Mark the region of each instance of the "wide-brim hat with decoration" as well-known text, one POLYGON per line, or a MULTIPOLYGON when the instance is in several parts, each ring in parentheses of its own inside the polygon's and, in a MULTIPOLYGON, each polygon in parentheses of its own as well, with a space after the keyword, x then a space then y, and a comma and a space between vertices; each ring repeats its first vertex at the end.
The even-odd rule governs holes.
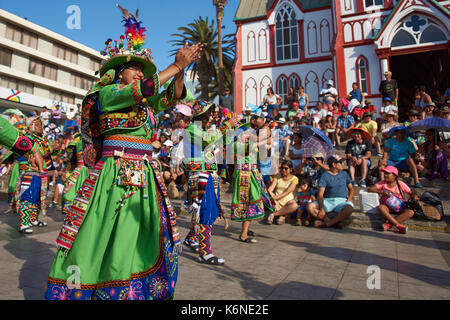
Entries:
POLYGON ((105 48, 101 53, 108 58, 103 63, 100 69, 100 77, 113 68, 117 74, 128 65, 134 62, 139 63, 143 66, 143 72, 145 77, 151 77, 157 70, 152 58, 151 50, 143 48, 145 43, 146 35, 143 33, 147 30, 141 26, 142 22, 138 20, 139 8, 134 15, 119 5, 117 5, 122 12, 125 31, 125 35, 120 35, 120 40, 116 39, 114 41, 110 38, 105 43, 105 48))
POLYGON ((198 116, 204 113, 211 108, 214 104, 204 100, 194 100, 191 105, 192 112, 192 116, 193 118, 198 116))

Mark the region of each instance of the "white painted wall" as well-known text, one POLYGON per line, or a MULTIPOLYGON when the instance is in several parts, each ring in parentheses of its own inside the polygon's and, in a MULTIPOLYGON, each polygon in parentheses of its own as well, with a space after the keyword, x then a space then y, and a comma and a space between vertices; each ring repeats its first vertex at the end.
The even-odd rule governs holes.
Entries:
POLYGON ((270 36, 269 27, 267 21, 256 21, 258 22, 253 22, 242 25, 241 39, 242 47, 242 63, 245 67, 245 65, 251 65, 265 63, 270 63, 270 36), (252 35, 254 40, 253 47, 254 49, 249 48, 249 43, 251 46, 251 41, 248 41, 248 37, 252 35), (267 49, 264 51, 263 49, 267 49))
POLYGON ((304 35, 305 43, 303 46, 304 53, 306 58, 311 58, 323 56, 327 56, 331 54, 329 49, 333 38, 333 28, 331 16, 331 9, 309 12, 304 15, 304 35), (326 28, 324 27, 325 21, 328 23, 329 32, 327 37, 325 32, 326 28), (327 38, 327 40, 323 40, 324 43, 328 41, 328 45, 322 46, 321 44, 322 38, 327 38), (322 24, 322 35, 321 32, 321 22, 322 24), (314 43, 314 39, 316 39, 316 43, 314 43), (315 33, 314 30, 314 24, 315 26, 315 33))

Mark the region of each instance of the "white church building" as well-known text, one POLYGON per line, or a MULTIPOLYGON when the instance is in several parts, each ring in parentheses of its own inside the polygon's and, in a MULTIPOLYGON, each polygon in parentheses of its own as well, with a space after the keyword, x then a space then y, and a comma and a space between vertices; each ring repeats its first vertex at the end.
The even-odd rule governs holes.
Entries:
POLYGON ((378 108, 381 104, 379 85, 385 71, 390 70, 399 84, 399 107, 407 109, 414 98, 414 85, 426 85, 430 94, 433 89, 444 91, 450 84, 449 50, 450 46, 450 1, 423 0, 241 0, 234 18, 237 27, 236 38, 236 59, 234 69, 234 92, 236 111, 241 111, 244 105, 253 104, 260 105, 268 87, 272 87, 277 94, 285 98, 289 87, 304 86, 313 107, 319 99, 319 93, 328 79, 333 81, 341 99, 351 91, 352 83, 357 82, 364 93, 378 108))

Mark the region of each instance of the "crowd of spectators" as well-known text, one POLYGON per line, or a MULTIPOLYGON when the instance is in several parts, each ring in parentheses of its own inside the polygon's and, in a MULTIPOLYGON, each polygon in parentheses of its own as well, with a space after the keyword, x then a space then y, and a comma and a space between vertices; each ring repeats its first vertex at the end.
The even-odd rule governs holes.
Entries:
MULTIPOLYGON (((320 101, 312 103, 304 87, 290 88, 285 99, 276 94, 272 88, 268 89, 259 110, 255 111, 249 106, 243 106, 243 112, 239 117, 241 123, 250 122, 251 127, 261 134, 257 146, 259 150, 266 148, 270 150, 268 158, 259 159, 258 166, 275 209, 267 218, 267 223, 284 224, 289 217, 297 225, 323 227, 339 226, 354 211, 353 198, 356 187, 379 193, 383 202, 389 192, 415 197, 411 188, 422 188, 419 178, 424 175, 430 179, 441 178, 449 180, 447 162, 450 157, 449 137, 432 129, 422 133, 409 131, 408 126, 422 118, 433 116, 448 119, 450 114, 448 106, 443 104, 440 96, 431 101, 423 86, 417 88, 417 95, 405 121, 400 120, 398 114, 398 86, 390 73, 386 73, 386 79, 380 85, 383 104, 378 108, 362 93, 357 83, 352 84, 352 90, 344 97, 340 98, 332 80, 326 81, 326 87, 320 91, 320 101), (334 148, 334 154, 315 153, 307 158, 303 152, 304 139, 299 128, 306 125, 320 131, 329 139, 334 148), (409 175, 412 179, 411 187, 400 181, 399 177, 409 175), (270 160, 278 157, 279 163, 270 160), (287 110, 281 110, 282 105, 287 106, 287 110)), ((187 189, 187 180, 183 170, 183 131, 190 121, 189 102, 179 101, 177 105, 158 115, 159 122, 153 141, 153 156, 160 161, 162 174, 172 199, 187 189)), ((56 170, 51 182, 61 188, 66 178, 64 170, 68 165, 63 153, 80 127, 80 105, 62 112, 60 106, 49 109, 43 107, 39 115, 44 126, 44 133, 54 144, 55 155, 54 160, 56 170)), ((233 98, 229 89, 225 89, 210 120, 208 129, 211 133, 219 129, 230 111, 234 111, 233 98)), ((407 210, 400 211, 397 218, 392 217, 392 210, 383 203, 378 210, 387 221, 384 230, 394 227, 400 232, 406 232, 402 222, 411 217, 411 212, 407 210)), ((62 189, 55 193, 54 204, 58 203, 62 189)))

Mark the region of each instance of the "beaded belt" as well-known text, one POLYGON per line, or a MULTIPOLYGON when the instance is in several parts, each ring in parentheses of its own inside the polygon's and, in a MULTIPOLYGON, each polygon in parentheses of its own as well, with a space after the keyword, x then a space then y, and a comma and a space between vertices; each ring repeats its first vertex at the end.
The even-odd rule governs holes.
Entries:
POLYGON ((257 169, 257 164, 236 164, 235 166, 235 170, 244 170, 248 171, 252 170, 257 169))
POLYGON ((149 161, 152 157, 153 147, 150 140, 148 139, 133 136, 123 135, 113 135, 105 137, 103 144, 103 148, 102 157, 112 157, 116 156, 123 157, 134 160, 141 160, 146 154, 149 161))

